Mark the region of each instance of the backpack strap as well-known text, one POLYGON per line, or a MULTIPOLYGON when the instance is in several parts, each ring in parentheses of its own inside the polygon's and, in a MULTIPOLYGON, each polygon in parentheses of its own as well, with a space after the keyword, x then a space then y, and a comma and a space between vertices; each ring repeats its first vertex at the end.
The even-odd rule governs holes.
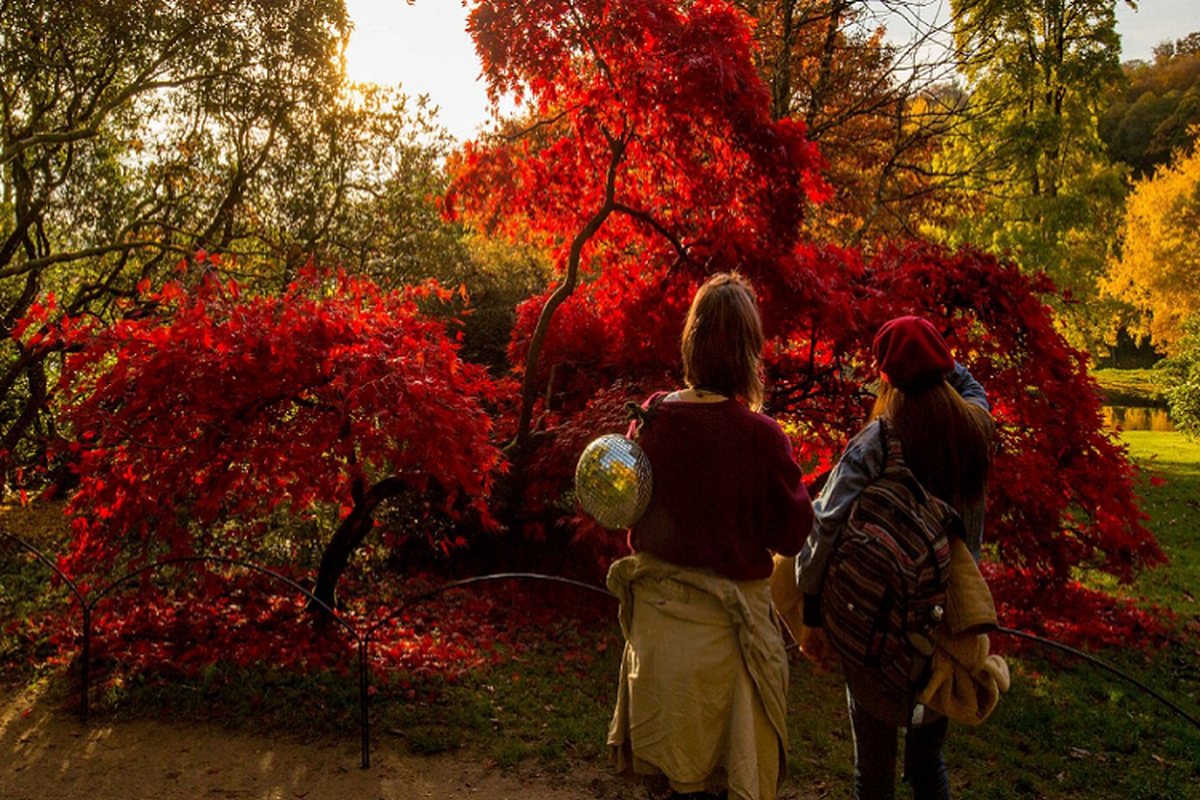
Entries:
POLYGON ((885 458, 884 470, 892 470, 898 468, 902 468, 906 466, 903 456, 901 442, 895 427, 886 417, 880 415, 878 419, 885 458))
POLYGON ((669 393, 660 391, 653 394, 645 403, 641 404, 629 401, 624 404, 627 415, 631 420, 626 436, 631 439, 635 438, 645 425, 655 416, 659 407, 669 393))

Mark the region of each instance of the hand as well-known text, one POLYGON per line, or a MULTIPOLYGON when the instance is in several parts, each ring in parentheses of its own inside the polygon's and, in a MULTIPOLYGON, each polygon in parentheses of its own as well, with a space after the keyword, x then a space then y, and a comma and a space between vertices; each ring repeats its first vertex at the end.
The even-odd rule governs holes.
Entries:
POLYGON ((825 671, 830 668, 832 654, 827 635, 823 628, 814 628, 802 625, 798 642, 800 650, 809 660, 813 661, 820 671, 825 671))

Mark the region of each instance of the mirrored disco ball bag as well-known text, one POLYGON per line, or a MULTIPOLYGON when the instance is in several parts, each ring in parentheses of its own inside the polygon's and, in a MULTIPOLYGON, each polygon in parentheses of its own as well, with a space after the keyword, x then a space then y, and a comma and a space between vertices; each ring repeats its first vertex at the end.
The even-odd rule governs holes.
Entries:
POLYGON ((649 503, 652 487, 652 472, 648 457, 636 442, 620 434, 607 434, 592 441, 584 450, 577 464, 575 475, 576 492, 581 507, 601 525, 609 529, 620 529, 630 527, 643 515, 649 503))

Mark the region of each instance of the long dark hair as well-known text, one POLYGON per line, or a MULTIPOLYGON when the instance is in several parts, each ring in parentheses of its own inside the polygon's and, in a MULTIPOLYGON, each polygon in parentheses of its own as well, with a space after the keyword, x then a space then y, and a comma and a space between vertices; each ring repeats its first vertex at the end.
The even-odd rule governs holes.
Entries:
POLYGON ((912 472, 926 489, 957 508, 984 495, 991 466, 993 422, 990 414, 981 407, 962 398, 957 391, 943 381, 933 387, 914 392, 899 390, 884 380, 870 418, 885 416, 894 423, 902 445, 904 458, 912 472))

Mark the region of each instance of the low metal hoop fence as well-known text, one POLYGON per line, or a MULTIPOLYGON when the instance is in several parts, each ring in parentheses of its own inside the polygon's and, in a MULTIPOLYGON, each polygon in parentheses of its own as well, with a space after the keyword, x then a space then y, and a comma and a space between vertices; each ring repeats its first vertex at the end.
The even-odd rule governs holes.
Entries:
MULTIPOLYGON (((119 588, 147 575, 172 567, 189 564, 219 565, 253 571, 299 594, 326 613, 353 641, 357 656, 361 750, 361 768, 366 769, 370 767, 369 664, 369 648, 381 627, 415 606, 457 589, 504 581, 536 581, 567 586, 615 599, 615 595, 603 587, 564 577, 534 572, 504 572, 481 575, 453 581, 410 598, 403 599, 382 617, 370 624, 354 625, 297 581, 276 571, 250 561, 221 557, 199 556, 168 559, 140 567, 108 583, 100 589, 86 592, 50 558, 34 545, 0 528, 0 537, 25 550, 56 575, 67 587, 78 603, 82 615, 80 665, 81 680, 79 706, 81 718, 86 722, 89 712, 91 642, 93 613, 98 604, 119 588)), ((1010 628, 1000 627, 995 633, 1022 639, 1067 653, 1132 684, 1199 730, 1200 720, 1145 683, 1094 656, 1056 641, 1010 628)), ((787 649, 796 649, 794 641, 787 649)))
POLYGON ((245 560, 212 556, 196 556, 167 559, 137 568, 98 588, 85 592, 74 579, 60 568, 56 562, 34 545, 0 528, 0 537, 25 550, 56 575, 75 597, 81 612, 79 714, 85 723, 89 716, 93 619, 96 607, 120 588, 152 574, 183 565, 212 565, 239 568, 257 573, 298 593, 325 613, 325 619, 333 620, 353 641, 357 655, 361 765, 365 769, 370 767, 369 664, 369 648, 380 628, 413 607, 456 589, 503 581, 537 581, 558 584, 613 597, 607 589, 570 578, 531 572, 507 572, 482 575, 454 581, 401 601, 378 620, 368 625, 354 625, 297 581, 267 567, 245 560))

